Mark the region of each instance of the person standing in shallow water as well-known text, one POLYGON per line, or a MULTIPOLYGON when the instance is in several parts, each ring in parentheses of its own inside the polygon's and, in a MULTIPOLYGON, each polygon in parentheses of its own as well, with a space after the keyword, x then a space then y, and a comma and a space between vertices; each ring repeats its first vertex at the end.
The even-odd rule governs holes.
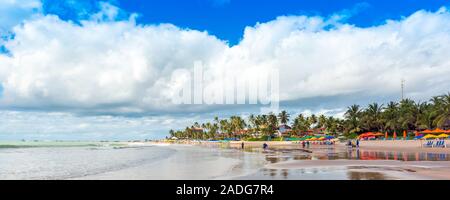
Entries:
POLYGON ((265 142, 263 145, 263 149, 265 150, 269 147, 268 146, 265 142))

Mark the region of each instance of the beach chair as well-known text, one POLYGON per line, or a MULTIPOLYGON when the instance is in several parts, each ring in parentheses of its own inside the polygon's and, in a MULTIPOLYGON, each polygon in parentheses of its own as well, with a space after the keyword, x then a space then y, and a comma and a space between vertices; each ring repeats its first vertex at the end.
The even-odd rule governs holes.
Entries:
POLYGON ((433 141, 429 141, 425 144, 423 144, 423 147, 431 147, 429 148, 433 147, 433 143, 435 143, 433 141))
POLYGON ((437 141, 435 145, 434 146, 434 147, 439 148, 445 148, 446 146, 445 141, 443 140, 439 140, 441 141, 437 141))

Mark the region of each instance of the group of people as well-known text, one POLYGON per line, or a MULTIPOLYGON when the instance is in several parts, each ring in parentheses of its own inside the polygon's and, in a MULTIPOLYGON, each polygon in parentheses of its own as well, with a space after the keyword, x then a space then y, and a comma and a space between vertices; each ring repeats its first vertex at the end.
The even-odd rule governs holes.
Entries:
POLYGON ((310 141, 305 141, 307 142, 303 141, 302 142, 302 148, 306 148, 304 147, 309 148, 310 146, 310 141))
POLYGON ((352 140, 350 140, 348 141, 347 146, 351 147, 355 147, 359 148, 359 143, 360 143, 359 139, 356 139, 355 143, 354 144, 352 140))

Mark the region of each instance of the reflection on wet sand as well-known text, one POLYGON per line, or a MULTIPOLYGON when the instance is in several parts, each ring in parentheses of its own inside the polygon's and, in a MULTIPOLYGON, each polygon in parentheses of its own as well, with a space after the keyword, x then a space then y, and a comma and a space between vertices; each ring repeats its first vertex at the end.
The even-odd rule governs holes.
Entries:
MULTIPOLYGON (((316 148, 309 151, 299 150, 294 148, 288 149, 278 149, 274 148, 266 151, 262 151, 257 149, 246 149, 245 151, 255 152, 260 151, 265 157, 267 163, 272 164, 296 160, 300 161, 317 160, 376 160, 409 161, 450 161, 450 156, 444 153, 410 152, 377 151, 354 148, 326 148, 316 148)), ((335 179, 358 180, 375 180, 396 179, 387 175, 386 172, 393 173, 413 173, 413 170, 402 169, 397 167, 364 167, 359 167, 324 168, 294 169, 262 169, 254 175, 246 177, 251 179, 264 177, 268 179, 282 180, 285 179, 304 179, 308 180, 315 179, 335 179)))
MULTIPOLYGON (((234 149, 240 152, 247 152, 254 155, 260 155, 266 165, 252 173, 236 178, 241 179, 267 179, 282 180, 287 179, 310 180, 322 179, 327 180, 331 179, 336 180, 362 180, 403 179, 422 179, 418 176, 424 175, 415 171, 422 161, 428 166, 440 166, 439 161, 450 161, 450 155, 447 153, 438 153, 407 151, 390 151, 359 148, 350 148, 339 146, 314 146, 304 149, 297 145, 273 146, 265 150, 261 148, 253 147, 247 147, 242 149, 235 148, 225 145, 218 148, 230 149, 234 149), (296 163, 295 166, 285 163, 292 163, 296 163), (435 160, 438 164, 434 165, 435 160), (330 162, 323 162, 321 161, 332 161, 330 162), (394 161, 400 161, 402 164, 394 161), (408 165, 409 161, 412 165, 408 165)), ((422 171, 426 168, 418 169, 422 171)))
POLYGON ((266 153, 266 160, 271 163, 275 163, 283 161, 294 160, 336 160, 340 159, 353 160, 387 160, 410 161, 450 161, 450 155, 446 153, 438 153, 416 152, 402 152, 380 151, 353 149, 342 150, 340 149, 329 148, 327 149, 317 149, 311 153, 303 152, 305 151, 287 150, 274 150, 262 153, 266 153))

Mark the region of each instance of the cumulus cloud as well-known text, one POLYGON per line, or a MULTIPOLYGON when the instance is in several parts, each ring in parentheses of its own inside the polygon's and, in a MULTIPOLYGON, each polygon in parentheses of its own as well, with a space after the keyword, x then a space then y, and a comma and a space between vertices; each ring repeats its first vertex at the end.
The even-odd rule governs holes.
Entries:
POLYGON ((10 36, 10 32, 13 27, 20 23, 24 20, 30 18, 41 11, 42 7, 40 0, 20 0, 22 1, 14 0, 0 0, 0 54, 2 51, 3 47, 2 47, 4 39, 8 39, 10 36))
POLYGON ((0 81, 3 91, 0 101, 2 108, 54 109, 62 111, 72 111, 121 114, 129 113, 165 112, 202 111, 216 108, 204 106, 175 106, 170 101, 184 82, 171 77, 175 69, 192 69, 196 61, 202 61, 208 75, 203 85, 220 89, 219 81, 224 81, 223 70, 245 70, 244 77, 253 80, 252 76, 275 69, 280 70, 280 101, 290 101, 316 97, 363 94, 369 97, 385 96, 392 97, 398 96, 400 81, 403 77, 407 84, 407 96, 420 99, 447 92, 450 87, 450 77, 444 75, 450 72, 448 53, 450 49, 450 14, 445 8, 435 12, 419 11, 399 21, 388 21, 382 25, 364 28, 336 21, 336 16, 325 18, 317 16, 283 16, 271 21, 246 28, 241 43, 231 46, 206 32, 184 29, 169 24, 151 25, 136 24, 133 17, 127 20, 115 21, 116 7, 104 6, 103 11, 89 19, 76 24, 51 15, 44 15, 28 20, 14 28, 15 39, 5 42, 10 55, 0 55, 0 81))

